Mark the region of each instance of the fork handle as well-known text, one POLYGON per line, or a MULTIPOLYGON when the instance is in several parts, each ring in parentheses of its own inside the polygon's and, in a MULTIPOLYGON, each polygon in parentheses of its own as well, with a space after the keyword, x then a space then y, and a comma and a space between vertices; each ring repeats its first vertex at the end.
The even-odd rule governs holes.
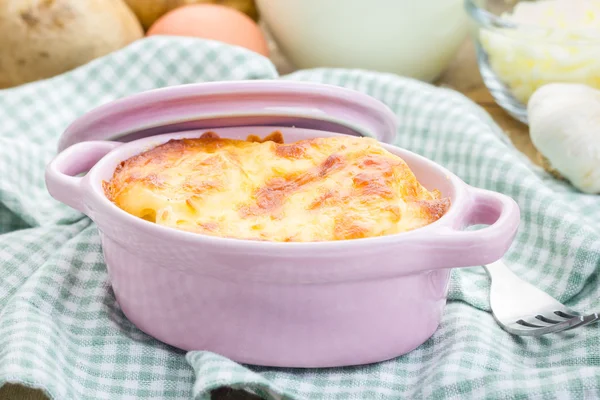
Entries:
POLYGON ((506 266, 502 260, 499 260, 483 266, 491 280, 495 282, 495 284, 502 286, 514 286, 514 283, 522 281, 506 266))
MULTIPOLYGON (((520 308, 520 304, 512 297, 502 298, 496 298, 498 293, 510 293, 523 286, 524 282, 514 274, 502 260, 499 260, 483 266, 486 272, 493 283, 495 290, 490 290, 490 304, 493 309, 493 304, 501 304, 500 302, 510 306, 508 310, 515 310, 520 308)), ((499 310, 495 310, 496 314, 499 310)))
POLYGON ((507 320, 514 319, 515 321, 520 318, 519 311, 522 311, 524 304, 531 310, 544 310, 556 300, 546 293, 539 290, 527 282, 518 277, 500 260, 483 266, 492 281, 492 286, 490 290, 490 306, 495 316, 501 320, 507 320))

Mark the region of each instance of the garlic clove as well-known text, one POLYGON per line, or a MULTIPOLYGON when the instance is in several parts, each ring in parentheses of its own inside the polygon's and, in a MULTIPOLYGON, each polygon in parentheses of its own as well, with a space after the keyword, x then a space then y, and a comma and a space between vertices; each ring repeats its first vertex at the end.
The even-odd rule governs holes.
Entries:
POLYGON ((547 159, 551 168, 557 171, 577 188, 586 193, 600 193, 600 91, 581 84, 553 83, 542 87, 533 94, 528 103, 528 117, 531 140, 539 152, 547 159))

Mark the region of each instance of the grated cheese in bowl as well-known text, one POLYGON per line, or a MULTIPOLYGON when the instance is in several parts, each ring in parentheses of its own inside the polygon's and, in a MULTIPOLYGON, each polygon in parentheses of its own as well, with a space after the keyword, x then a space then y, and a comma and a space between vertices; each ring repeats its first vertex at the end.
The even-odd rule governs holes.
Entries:
POLYGON ((501 14, 501 20, 505 23, 503 27, 482 27, 479 31, 479 45, 486 54, 489 67, 510 90, 512 95, 520 102, 526 105, 530 97, 539 87, 552 82, 581 83, 600 89, 600 0, 540 0, 538 1, 522 1, 516 4, 512 11, 501 14))

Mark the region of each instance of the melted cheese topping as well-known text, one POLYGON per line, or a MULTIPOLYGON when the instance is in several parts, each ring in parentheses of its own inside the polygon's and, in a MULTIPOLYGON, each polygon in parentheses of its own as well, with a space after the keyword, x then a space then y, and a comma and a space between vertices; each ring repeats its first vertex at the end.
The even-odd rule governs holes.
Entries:
POLYGON ((164 226, 210 235, 243 239, 274 241, 319 241, 352 239, 393 234, 421 227, 439 219, 449 207, 451 200, 441 197, 438 191, 429 191, 423 187, 403 160, 385 150, 374 139, 345 136, 311 139, 284 145, 281 133, 276 132, 263 140, 251 135, 247 141, 220 138, 211 131, 196 139, 173 140, 122 162, 110 182, 104 182, 105 193, 117 206, 129 213, 164 226))

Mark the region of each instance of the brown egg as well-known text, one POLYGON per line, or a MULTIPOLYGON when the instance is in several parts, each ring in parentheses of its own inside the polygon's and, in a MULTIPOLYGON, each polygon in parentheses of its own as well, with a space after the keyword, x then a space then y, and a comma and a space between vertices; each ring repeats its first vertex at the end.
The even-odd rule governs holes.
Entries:
POLYGON ((254 0, 125 0, 141 22, 144 29, 148 29, 158 18, 170 11, 181 6, 195 4, 219 4, 233 8, 251 17, 254 21, 258 21, 259 17, 257 8, 254 0))
POLYGON ((220 41, 249 49, 265 56, 269 55, 267 42, 259 26, 248 16, 234 9, 220 5, 203 4, 185 6, 174 9, 161 17, 149 28, 147 35, 164 35, 189 36, 220 41))

